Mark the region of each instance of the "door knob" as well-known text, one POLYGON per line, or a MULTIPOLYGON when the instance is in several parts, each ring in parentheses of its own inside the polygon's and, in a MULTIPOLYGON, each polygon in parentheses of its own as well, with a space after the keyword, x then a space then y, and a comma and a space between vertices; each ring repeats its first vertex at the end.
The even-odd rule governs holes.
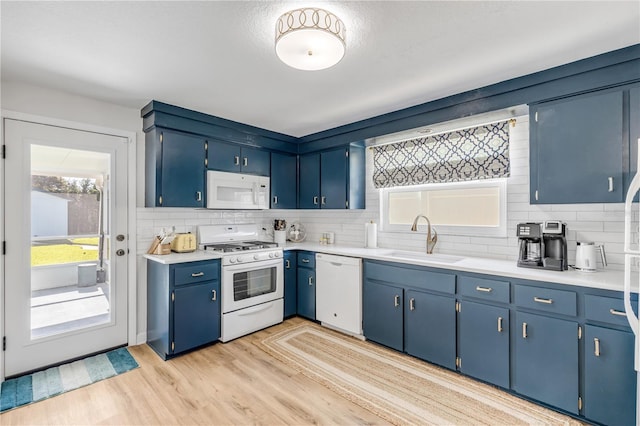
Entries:
POLYGON ((123 256, 125 254, 125 250, 121 249, 119 249, 116 251, 116 255, 119 256, 123 256))
POLYGON ((125 240, 125 236, 122 234, 120 234, 116 236, 116 240, 120 242, 124 241, 125 240))

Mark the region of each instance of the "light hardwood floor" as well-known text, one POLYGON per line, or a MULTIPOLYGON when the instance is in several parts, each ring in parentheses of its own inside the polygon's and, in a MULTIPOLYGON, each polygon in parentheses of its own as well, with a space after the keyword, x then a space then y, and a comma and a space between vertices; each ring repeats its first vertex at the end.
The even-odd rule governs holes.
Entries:
POLYGON ((286 366, 254 345, 254 340, 261 340, 271 333, 302 323, 304 319, 292 318, 278 325, 224 344, 219 343, 165 362, 145 344, 129 348, 140 365, 138 369, 49 399, 10 411, 0 415, 0 425, 27 424, 206 424, 226 425, 263 424, 267 425, 286 424, 386 424, 383 420, 286 366))

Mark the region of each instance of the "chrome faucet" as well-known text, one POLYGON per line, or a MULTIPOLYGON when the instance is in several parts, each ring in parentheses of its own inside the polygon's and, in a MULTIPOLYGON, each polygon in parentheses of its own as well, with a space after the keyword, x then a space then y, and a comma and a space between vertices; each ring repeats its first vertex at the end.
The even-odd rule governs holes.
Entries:
POLYGON ((426 250, 426 254, 432 254, 435 246, 437 242, 437 233, 435 229, 436 228, 432 228, 430 221, 426 216, 422 215, 418 215, 414 220, 413 224, 410 231, 417 231, 417 223, 420 218, 424 218, 427 222, 426 250))

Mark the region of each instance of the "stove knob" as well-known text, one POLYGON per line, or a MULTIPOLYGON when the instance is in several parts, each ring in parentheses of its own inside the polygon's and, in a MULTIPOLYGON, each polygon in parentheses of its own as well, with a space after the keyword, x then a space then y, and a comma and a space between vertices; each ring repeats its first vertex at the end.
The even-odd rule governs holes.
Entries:
POLYGON ((243 262, 243 258, 239 256, 237 258, 237 263, 239 263, 243 262))
POLYGON ((233 258, 233 257, 229 259, 229 262, 232 263, 236 263, 236 258, 233 258))
POLYGON ((257 254, 256 253, 253 257, 254 260, 259 260, 259 255, 257 254))
POLYGON ((279 252, 275 252, 274 255, 275 258, 279 258, 280 257, 280 253, 279 252))
POLYGON ((274 253, 269 253, 269 258, 274 258, 274 253))

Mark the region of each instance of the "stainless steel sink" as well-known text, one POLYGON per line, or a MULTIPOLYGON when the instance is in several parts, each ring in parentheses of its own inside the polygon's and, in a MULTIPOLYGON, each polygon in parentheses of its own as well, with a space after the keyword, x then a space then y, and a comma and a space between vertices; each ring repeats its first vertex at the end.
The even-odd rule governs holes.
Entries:
POLYGON ((455 263, 460 261, 464 259, 464 257, 452 255, 440 254, 429 254, 417 252, 394 250, 388 252, 382 253, 384 255, 397 258, 412 259, 428 261, 444 263, 455 263))

